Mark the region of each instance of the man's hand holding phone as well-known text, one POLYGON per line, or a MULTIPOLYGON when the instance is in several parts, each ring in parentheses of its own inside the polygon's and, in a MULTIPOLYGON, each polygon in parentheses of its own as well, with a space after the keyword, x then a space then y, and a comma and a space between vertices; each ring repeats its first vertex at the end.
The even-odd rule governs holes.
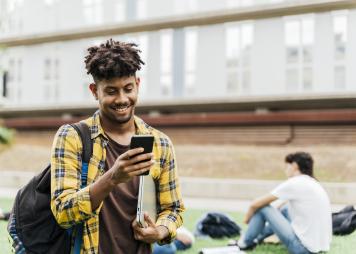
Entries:
POLYGON ((134 176, 143 175, 147 175, 150 169, 153 165, 155 161, 154 161, 152 152, 153 144, 153 136, 136 136, 136 135, 131 138, 130 150, 129 150, 118 157, 113 166, 110 170, 112 173, 111 178, 114 184, 118 184, 130 180, 134 176))
POLYGON ((90 188, 90 196, 92 207, 94 210, 98 208, 100 204, 104 199, 112 190, 118 184, 123 183, 129 181, 132 177, 147 173, 155 162, 153 158, 152 150, 153 142, 153 138, 152 140, 151 149, 146 150, 144 146, 140 146, 133 148, 130 144, 130 150, 120 155, 116 160, 113 166, 97 181, 92 184, 90 188))

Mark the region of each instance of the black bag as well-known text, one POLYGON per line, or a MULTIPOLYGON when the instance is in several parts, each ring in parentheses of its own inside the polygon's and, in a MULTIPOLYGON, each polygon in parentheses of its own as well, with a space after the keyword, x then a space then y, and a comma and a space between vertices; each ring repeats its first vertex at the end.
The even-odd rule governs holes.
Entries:
MULTIPOLYGON (((61 228, 56 221, 50 207, 51 193, 51 171, 49 165, 39 174, 30 180, 31 181, 18 191, 10 217, 8 225, 8 230, 14 241, 15 252, 20 252, 18 248, 24 247, 27 254, 33 253, 36 254, 66 254, 70 253, 71 243, 71 231, 61 228)), ((80 136, 83 145, 82 160, 82 164, 88 163, 92 154, 92 142, 89 128, 85 123, 81 122, 72 125, 80 136)), ((86 183, 87 172, 83 172, 81 181, 86 183)))
POLYGON ((356 211, 352 205, 351 205, 344 207, 341 211, 332 214, 332 216, 333 234, 338 235, 345 235, 353 233, 356 229, 356 211))
POLYGON ((198 234, 211 236, 209 237, 213 238, 234 237, 240 234, 241 228, 225 214, 215 212, 213 213, 207 213, 202 220, 199 221, 197 225, 197 230, 198 234))

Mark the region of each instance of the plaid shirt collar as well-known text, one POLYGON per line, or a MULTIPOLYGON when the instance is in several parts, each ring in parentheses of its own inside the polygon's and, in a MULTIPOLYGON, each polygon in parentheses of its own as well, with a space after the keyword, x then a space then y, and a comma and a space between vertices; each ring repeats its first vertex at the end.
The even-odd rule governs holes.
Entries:
MULTIPOLYGON (((94 114, 92 120, 92 126, 90 126, 91 132, 91 138, 94 139, 98 136, 101 135, 106 139, 108 139, 101 125, 100 118, 100 114, 98 109, 94 114)), ((151 131, 148 125, 140 118, 136 116, 134 116, 134 121, 136 130, 136 134, 143 135, 147 135, 151 134, 151 131)))

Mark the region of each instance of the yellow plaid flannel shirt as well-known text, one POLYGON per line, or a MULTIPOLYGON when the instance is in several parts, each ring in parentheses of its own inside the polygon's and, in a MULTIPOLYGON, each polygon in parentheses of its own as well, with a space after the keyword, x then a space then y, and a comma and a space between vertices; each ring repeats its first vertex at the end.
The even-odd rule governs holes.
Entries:
MULTIPOLYGON (((92 210, 89 192, 89 186, 99 178, 104 172, 106 156, 106 147, 108 143, 108 139, 101 126, 99 114, 97 111, 93 116, 84 121, 89 126, 93 143, 93 153, 88 166, 88 172, 87 187, 80 189, 81 181, 81 158, 82 144, 79 136, 72 126, 68 125, 64 125, 58 130, 53 143, 51 157, 51 209, 58 223, 64 228, 69 228, 77 223, 84 222, 83 233, 83 241, 81 253, 88 253, 93 254, 98 253, 99 237, 99 214, 102 204, 94 211, 92 210)), ((161 242, 162 244, 170 242, 175 237, 177 228, 182 225, 182 219, 181 214, 185 209, 182 200, 180 188, 178 180, 177 167, 173 146, 169 138, 161 132, 149 126, 141 119, 135 116, 136 135, 154 135, 154 143, 153 152, 156 163, 151 167, 150 174, 157 183, 158 188, 157 193, 159 202, 158 207, 159 214, 155 225, 162 225, 167 227, 169 231, 169 236, 161 242)))

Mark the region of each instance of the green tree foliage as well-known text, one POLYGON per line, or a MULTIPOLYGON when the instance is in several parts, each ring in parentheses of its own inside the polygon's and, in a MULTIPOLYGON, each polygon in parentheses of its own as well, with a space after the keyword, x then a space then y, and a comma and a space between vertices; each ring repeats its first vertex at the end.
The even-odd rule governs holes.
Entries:
POLYGON ((14 137, 14 131, 10 129, 0 126, 0 144, 10 144, 12 141, 14 137))

